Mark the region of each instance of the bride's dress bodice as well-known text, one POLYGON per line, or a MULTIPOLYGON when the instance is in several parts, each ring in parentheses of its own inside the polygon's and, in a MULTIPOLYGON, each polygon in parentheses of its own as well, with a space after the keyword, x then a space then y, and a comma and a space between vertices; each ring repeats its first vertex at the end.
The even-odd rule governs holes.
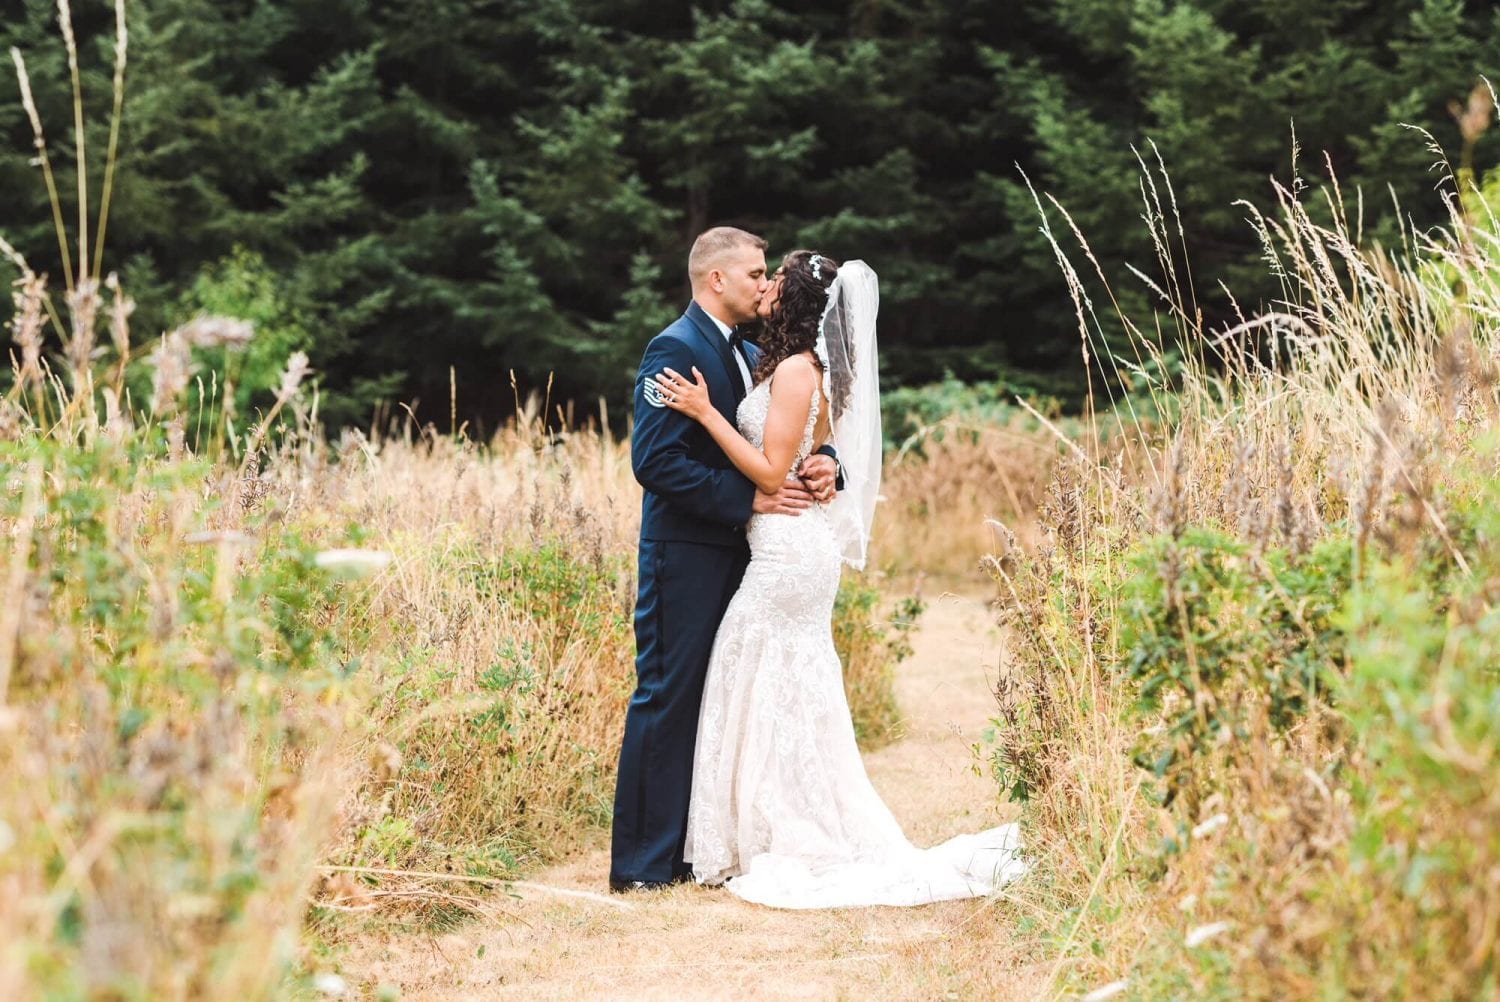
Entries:
MULTIPOLYGON (((771 398, 770 390, 771 380, 767 379, 756 385, 739 404, 736 416, 738 428, 743 436, 758 449, 764 449, 764 433, 769 414, 771 398)), ((788 479, 792 479, 797 466, 811 454, 814 433, 819 414, 821 393, 815 386, 811 400, 811 405, 801 441, 788 479)))
MULTIPOLYGON (((840 559, 826 510, 818 504, 799 515, 753 515, 747 527, 747 535, 753 562, 760 565, 758 573, 746 575, 745 586, 768 589, 760 598, 787 618, 812 628, 827 627, 838 585, 840 559)), ((771 403, 770 379, 755 386, 739 405, 736 422, 742 435, 758 449, 764 449, 764 435, 771 403)), ((811 455, 820 407, 821 392, 815 386, 801 441, 786 479, 795 482, 797 468, 811 455)))

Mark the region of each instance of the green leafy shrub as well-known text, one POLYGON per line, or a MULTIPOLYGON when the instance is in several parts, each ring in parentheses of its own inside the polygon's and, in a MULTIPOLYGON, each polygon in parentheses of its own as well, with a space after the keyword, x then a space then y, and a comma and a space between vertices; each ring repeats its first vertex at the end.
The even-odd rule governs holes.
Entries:
POLYGON ((918 386, 909 386, 886 390, 880 395, 887 449, 897 449, 920 438, 925 431, 954 418, 977 425, 987 424, 1006 425, 1022 412, 1014 402, 1019 389, 1008 382, 964 382, 948 371, 941 381, 918 386))
MULTIPOLYGON (((271 269, 263 256, 238 246, 228 256, 200 270, 179 309, 184 318, 204 313, 253 322, 256 336, 240 351, 215 348, 202 352, 210 379, 223 379, 229 385, 217 387, 219 394, 233 393, 233 413, 241 424, 253 420, 256 407, 270 407, 284 361, 292 352, 313 347, 309 318, 288 300, 289 291, 284 278, 271 269)), ((217 400, 207 410, 217 410, 217 400)), ((199 410, 190 403, 189 410, 199 410)))
MULTIPOLYGON (((337 693, 347 676, 323 637, 343 598, 295 536, 218 533, 211 529, 213 469, 205 462, 164 460, 145 436, 122 443, 27 439, 0 444, 0 518, 18 531, 9 538, 5 671, 0 673, 0 828, 16 846, 0 856, 0 880, 10 891, 0 911, 7 960, 29 970, 29 990, 55 997, 269 997, 297 963, 292 948, 319 847, 331 829, 338 788, 336 749, 347 728, 337 693)), ((269 523, 245 525, 257 534, 269 523)))
POLYGON ((895 667, 912 654, 910 635, 925 607, 922 599, 913 595, 900 599, 888 617, 882 615, 883 594, 865 578, 845 575, 836 598, 833 623, 834 644, 844 668, 844 682, 857 737, 862 747, 871 748, 887 743, 898 734, 900 714, 894 691, 895 667))
POLYGON ((1476 498, 1446 515, 1451 530, 1466 523, 1476 544, 1465 549, 1467 570, 1449 561, 1416 561, 1404 556, 1377 562, 1349 599, 1340 620, 1349 635, 1350 673, 1339 690, 1341 715, 1349 723, 1360 766, 1358 782, 1351 785, 1354 819, 1346 851, 1314 891, 1337 903, 1348 928, 1381 928, 1385 945, 1377 957, 1328 932, 1318 944, 1343 957, 1344 981, 1353 991, 1452 999, 1493 996, 1500 987, 1494 914, 1500 905, 1500 805, 1495 796, 1500 714, 1500 615, 1495 608, 1500 571, 1500 489, 1488 470, 1471 473, 1482 489, 1476 498))
POLYGON ((1192 528, 1175 537, 1148 539, 1128 558, 1119 613, 1120 667, 1135 688, 1138 711, 1163 725, 1145 739, 1137 761, 1168 782, 1167 802, 1186 788, 1196 797, 1194 764, 1222 750, 1232 758, 1263 720, 1279 733, 1302 721, 1315 704, 1325 703, 1345 658, 1343 633, 1334 618, 1351 584, 1352 545, 1347 537, 1333 535, 1301 555, 1278 549, 1259 551, 1217 530, 1192 528))

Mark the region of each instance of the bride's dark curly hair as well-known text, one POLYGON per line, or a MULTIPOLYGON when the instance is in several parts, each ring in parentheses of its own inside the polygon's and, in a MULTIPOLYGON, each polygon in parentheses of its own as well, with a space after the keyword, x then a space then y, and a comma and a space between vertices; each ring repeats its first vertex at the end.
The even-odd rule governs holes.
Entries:
POLYGON ((759 342, 761 357, 754 374, 754 382, 758 383, 769 377, 783 359, 814 349, 817 340, 819 324, 828 302, 828 289, 837 275, 840 261, 814 251, 798 249, 786 254, 778 271, 782 278, 780 296, 772 314, 765 322, 759 342))

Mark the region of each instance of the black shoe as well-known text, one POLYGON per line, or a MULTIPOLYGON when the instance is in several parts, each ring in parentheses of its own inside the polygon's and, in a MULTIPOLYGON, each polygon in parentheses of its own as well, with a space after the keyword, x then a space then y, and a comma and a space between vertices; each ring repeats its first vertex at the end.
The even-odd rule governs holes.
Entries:
POLYGON ((667 881, 625 880, 610 878, 609 883, 610 890, 615 893, 628 893, 642 891, 657 891, 667 889, 676 884, 688 882, 692 880, 691 874, 681 874, 667 881))

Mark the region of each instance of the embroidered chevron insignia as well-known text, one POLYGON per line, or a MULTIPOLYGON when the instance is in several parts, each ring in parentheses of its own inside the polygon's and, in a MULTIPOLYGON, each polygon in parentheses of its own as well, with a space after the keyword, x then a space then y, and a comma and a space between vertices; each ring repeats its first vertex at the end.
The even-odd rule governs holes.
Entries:
POLYGON ((659 383, 652 377, 648 376, 643 381, 643 393, 646 403, 655 408, 663 408, 667 406, 664 393, 659 383))

